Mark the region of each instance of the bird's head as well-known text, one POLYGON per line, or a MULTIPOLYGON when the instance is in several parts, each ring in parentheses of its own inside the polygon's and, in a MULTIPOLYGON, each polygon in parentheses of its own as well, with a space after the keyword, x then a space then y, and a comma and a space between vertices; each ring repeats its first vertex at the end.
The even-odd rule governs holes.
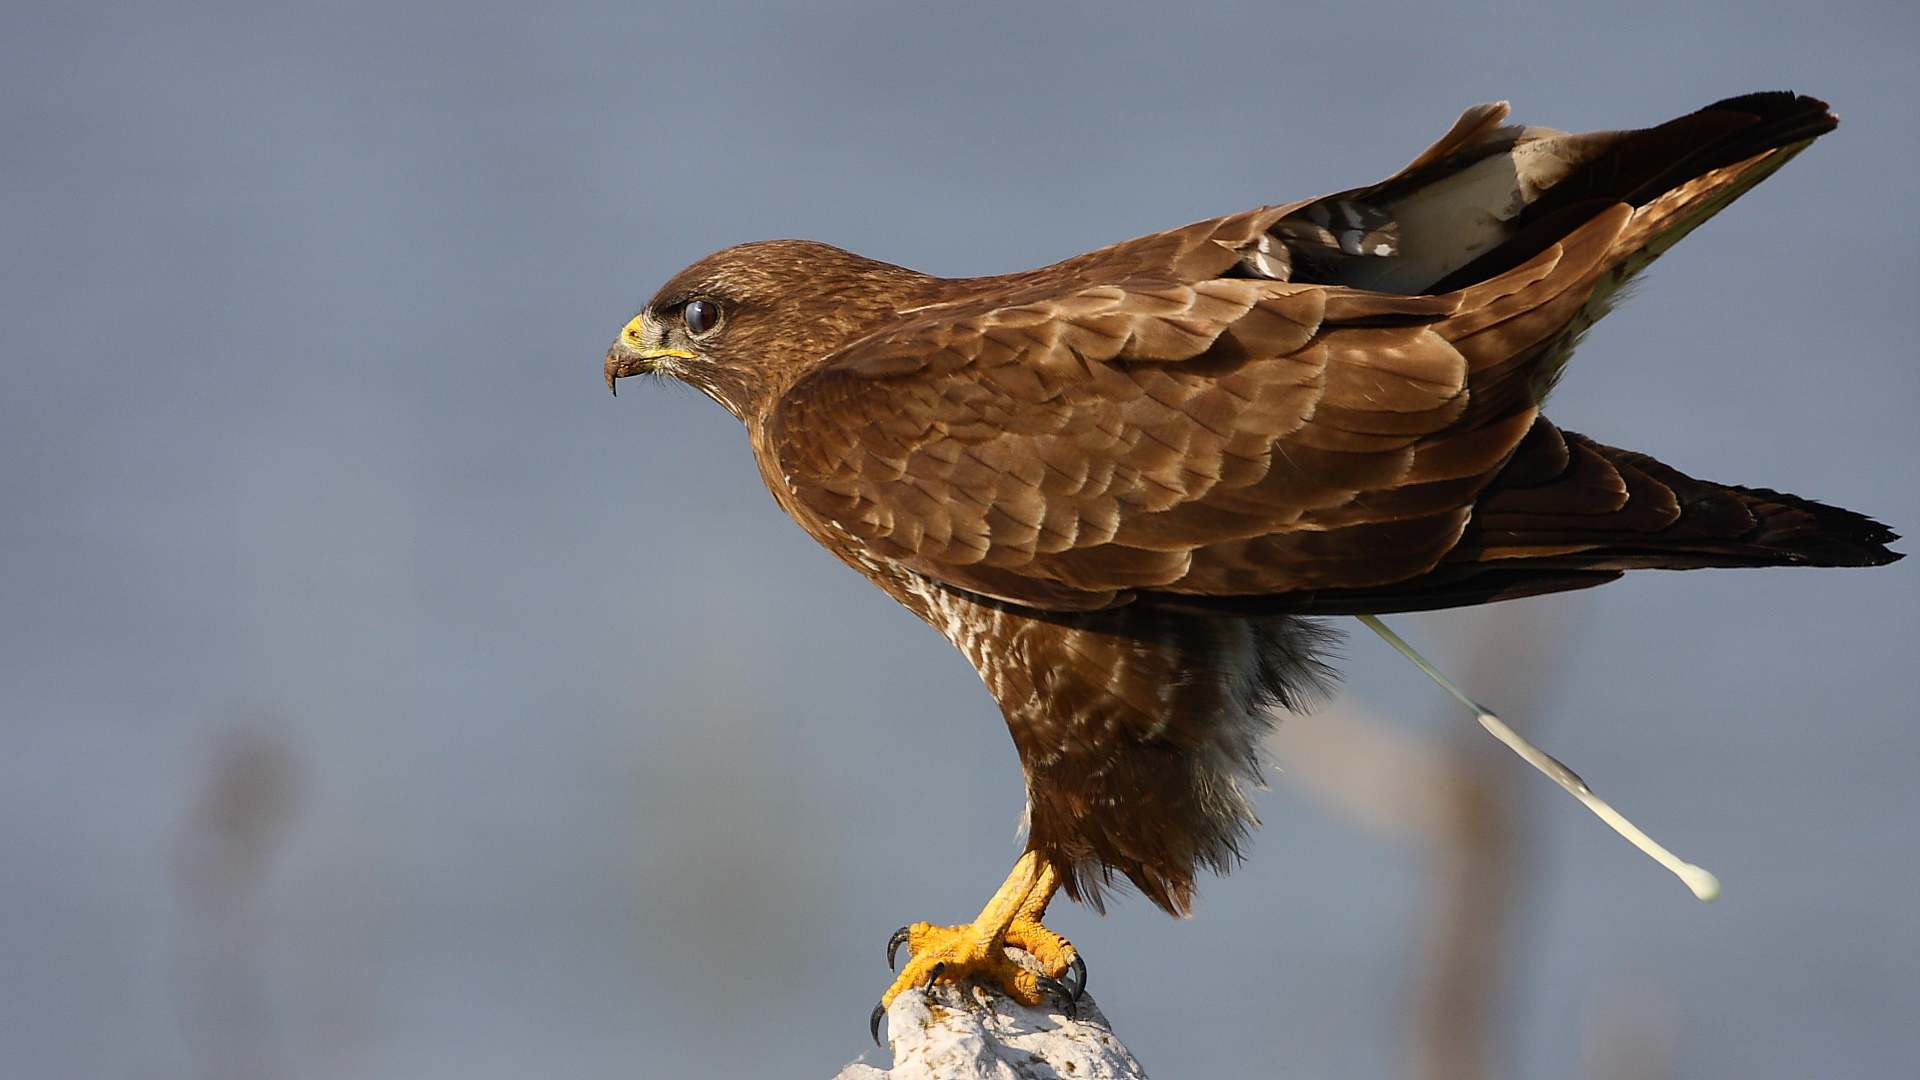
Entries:
POLYGON ((743 244, 706 257, 674 276, 622 330, 607 354, 604 373, 611 389, 621 377, 644 374, 666 375, 693 385, 743 420, 760 415, 794 380, 820 359, 898 317, 899 312, 922 303, 936 279, 823 244, 791 239, 743 244))

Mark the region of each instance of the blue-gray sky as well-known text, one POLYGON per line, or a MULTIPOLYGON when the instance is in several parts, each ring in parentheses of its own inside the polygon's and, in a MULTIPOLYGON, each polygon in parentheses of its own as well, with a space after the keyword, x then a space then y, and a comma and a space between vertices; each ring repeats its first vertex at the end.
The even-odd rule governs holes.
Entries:
MULTIPOLYGON (((1636 297, 1590 336, 1548 411, 1564 425, 1717 480, 1793 490, 1920 531, 1920 11, 1910 4, 847 4, 7 4, 0 44, 0 979, 0 1071, 11 1077, 189 1077, 218 1071, 192 957, 221 917, 193 907, 191 835, 234 729, 276 731, 300 781, 287 827, 238 919, 266 1018, 251 1035, 260 1070, 301 1077, 829 1076, 862 1049, 885 936, 901 922, 969 918, 1017 854, 1018 765, 988 697, 954 650, 813 545, 766 498, 736 423, 693 393, 604 393, 598 367, 607 342, 661 280, 709 250, 756 238, 806 236, 942 275, 1022 270, 1146 231, 1365 183, 1397 169, 1473 102, 1511 98, 1518 120, 1571 129, 1650 125, 1734 93, 1789 87, 1829 98, 1844 126, 1659 262, 1636 297)), ((1602 996, 1669 1001, 1686 1078, 1905 1077, 1920 1054, 1920 740, 1915 561, 1873 571, 1647 573, 1593 594, 1574 661, 1531 730, 1652 831, 1726 879, 1727 897, 1707 907, 1556 794, 1535 800, 1543 845, 1510 1023, 1520 1077, 1565 1078, 1602 996)), ((1276 784, 1249 866, 1208 886, 1196 919, 1171 921, 1134 897, 1106 918, 1062 909, 1056 921, 1087 950, 1104 1007, 1154 1076, 1388 1077, 1415 881, 1405 859, 1276 784)), ((1347 692, 1410 724, 1465 722, 1375 641, 1350 641, 1347 692)), ((1444 639, 1445 618, 1407 624, 1444 639)))

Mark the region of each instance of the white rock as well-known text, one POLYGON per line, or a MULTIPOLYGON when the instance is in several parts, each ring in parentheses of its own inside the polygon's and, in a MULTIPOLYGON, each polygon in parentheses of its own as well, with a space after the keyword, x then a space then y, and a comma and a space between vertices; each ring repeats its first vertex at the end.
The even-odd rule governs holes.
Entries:
POLYGON ((1083 995, 1071 1020, 1057 999, 1029 1009, 1010 999, 997 988, 970 981, 901 994, 890 1007, 885 1020, 896 1064, 889 1072, 858 1062, 847 1066, 834 1080, 1145 1080, 1145 1073, 1116 1036, 1090 996, 1083 995))

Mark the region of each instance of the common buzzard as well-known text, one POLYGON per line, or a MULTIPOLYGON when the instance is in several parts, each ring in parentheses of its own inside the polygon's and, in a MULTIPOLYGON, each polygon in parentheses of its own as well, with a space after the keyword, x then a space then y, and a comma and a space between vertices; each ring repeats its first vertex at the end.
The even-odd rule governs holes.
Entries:
POLYGON ((943 280, 810 241, 748 243, 707 257, 672 278, 622 331, 605 358, 606 378, 660 374, 693 384, 742 421, 773 497, 818 541, 952 641, 976 667, 1009 724, 1027 780, 1028 851, 972 925, 904 929, 913 956, 881 1005, 911 986, 984 974, 1030 1005, 1051 989, 1076 998, 1086 974, 1071 946, 1039 921, 1056 890, 1093 904, 1122 876, 1169 913, 1189 909, 1197 870, 1229 867, 1254 821, 1247 797, 1273 706, 1294 706, 1326 683, 1315 616, 1445 608, 1598 585, 1636 568, 1883 565, 1893 532, 1864 516, 1783 493, 1699 481, 1651 458, 1556 428, 1539 408, 1580 338, 1635 272, 1838 123, 1822 101, 1783 92, 1734 97, 1651 129, 1578 134, 1506 124, 1506 104, 1477 105, 1405 169, 1375 186, 1195 223, 1019 274, 943 280), (1031 952, 1051 979, 1014 965, 1006 945, 1031 952))

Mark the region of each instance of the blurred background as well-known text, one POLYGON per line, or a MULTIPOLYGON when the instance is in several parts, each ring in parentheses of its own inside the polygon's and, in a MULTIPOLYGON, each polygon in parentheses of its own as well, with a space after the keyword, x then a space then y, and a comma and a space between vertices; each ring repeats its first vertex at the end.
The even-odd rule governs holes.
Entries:
MULTIPOLYGON (((0 1030, 0 1075, 28 1078, 828 1077, 863 1050, 887 934, 906 921, 970 919, 1016 856, 1022 783, 1005 727, 959 653, 809 541, 766 497, 737 424, 696 393, 601 385, 603 349, 660 281, 708 251, 751 239, 806 236, 941 275, 1012 272, 1193 220, 1373 182, 1401 166, 1474 102, 1511 98, 1517 120, 1575 130, 1652 125, 1734 93, 1790 87, 1832 100, 1844 126, 1674 251, 1587 341, 1548 411, 1563 425, 1711 478, 1816 496, 1920 534, 1920 9, 1909 3, 1380 4, 1326 4, 6 3, 0 46, 0 1030)), ((1553 1080, 1908 1077, 1920 1051, 1920 624, 1917 558, 1884 570, 1647 572, 1589 594, 1394 623, 1657 838, 1723 877, 1726 896, 1706 906, 1525 766, 1479 753, 1471 719, 1350 619, 1342 700, 1300 724, 1251 860, 1179 922, 1130 897, 1105 919, 1063 904, 1051 921, 1084 949, 1101 1006, 1155 1077, 1381 1078, 1419 1075, 1449 962, 1489 1076, 1553 1080), (1468 777, 1493 822, 1462 832, 1392 801, 1437 768, 1468 777), (1485 949, 1448 961, 1433 935, 1479 888, 1485 949)))

